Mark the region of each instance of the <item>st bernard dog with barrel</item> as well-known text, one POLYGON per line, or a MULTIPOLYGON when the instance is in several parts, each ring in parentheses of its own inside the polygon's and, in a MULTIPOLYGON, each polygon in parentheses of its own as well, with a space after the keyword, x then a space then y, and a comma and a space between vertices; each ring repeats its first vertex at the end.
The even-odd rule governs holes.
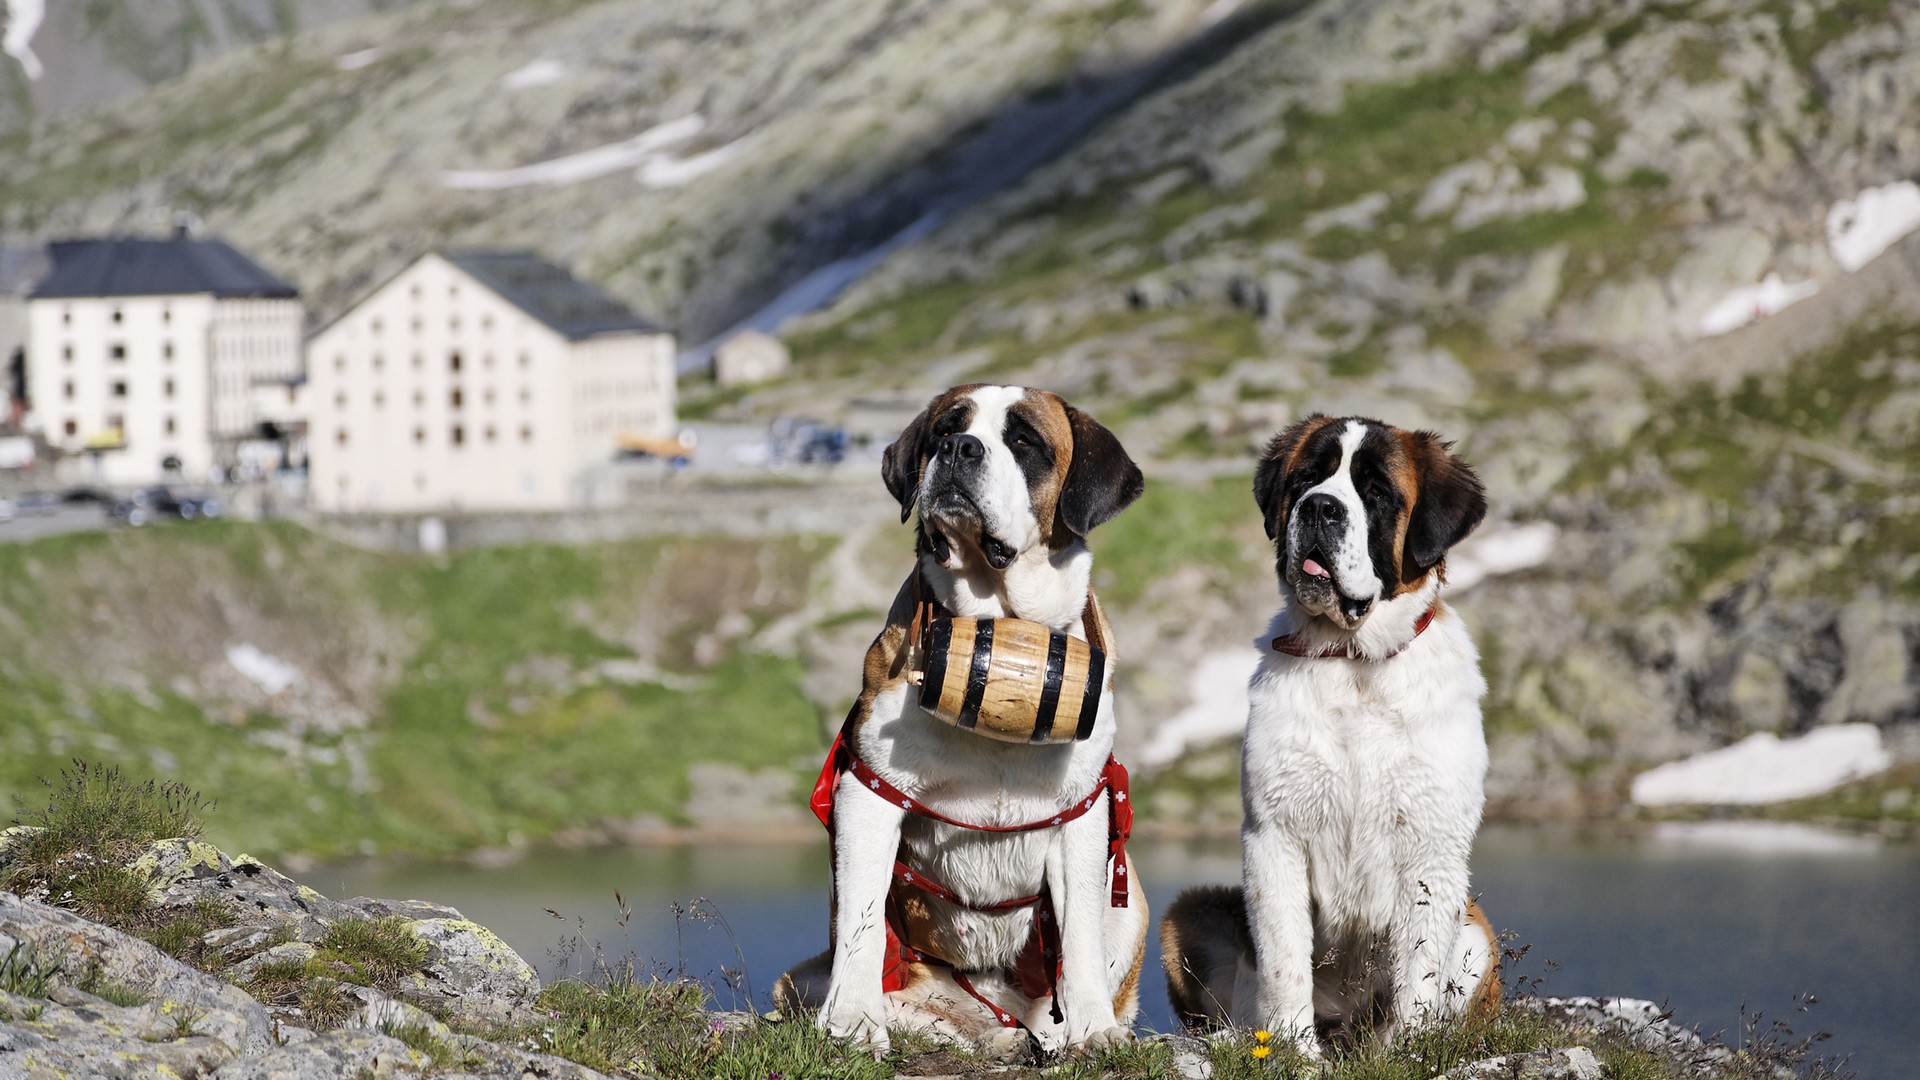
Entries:
POLYGON ((1176 1013, 1196 1030, 1224 1025, 1264 1027, 1318 1057, 1324 1040, 1344 1046, 1369 1029, 1385 1041, 1399 1028, 1498 1003, 1498 947, 1493 931, 1468 892, 1469 857, 1482 812, 1487 756, 1479 703, 1486 689, 1474 644, 1461 620, 1441 600, 1447 551, 1475 529, 1487 509, 1481 482, 1440 437, 1356 417, 1334 419, 1316 413, 1274 437, 1255 476, 1254 495, 1275 548, 1284 606, 1271 624, 1250 689, 1250 710, 1243 754, 1243 888, 1205 887, 1187 891, 1170 907, 1161 928, 1170 997, 1176 1013))
POLYGON ((863 686, 815 793, 815 808, 833 834, 830 949, 783 975, 775 995, 783 1012, 815 1007, 818 1027, 881 1053, 889 1046, 888 1027, 916 1028, 1014 1058, 1041 1049, 1090 1050, 1126 1041, 1135 1011, 1148 915, 1125 855, 1125 779, 1110 755, 1116 726, 1110 692, 1080 721, 1082 738, 1017 746, 941 721, 921 706, 909 659, 928 617, 1017 618, 1080 638, 1105 651, 1104 686, 1111 686, 1112 632, 1090 586, 1089 533, 1143 493, 1143 475, 1112 433, 1050 392, 1008 386, 968 384, 938 395, 885 452, 882 474, 906 521, 917 510, 916 563, 865 658, 863 686))

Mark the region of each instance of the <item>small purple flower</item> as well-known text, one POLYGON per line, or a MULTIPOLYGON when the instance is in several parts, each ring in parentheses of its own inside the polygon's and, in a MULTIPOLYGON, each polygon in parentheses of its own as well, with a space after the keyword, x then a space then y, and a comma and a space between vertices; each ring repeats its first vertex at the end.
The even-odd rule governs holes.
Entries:
POLYGON ((710 1034, 717 1036, 723 1033, 724 1029, 724 1024, 722 1020, 718 1019, 713 1019, 709 1025, 709 1030, 710 1034))

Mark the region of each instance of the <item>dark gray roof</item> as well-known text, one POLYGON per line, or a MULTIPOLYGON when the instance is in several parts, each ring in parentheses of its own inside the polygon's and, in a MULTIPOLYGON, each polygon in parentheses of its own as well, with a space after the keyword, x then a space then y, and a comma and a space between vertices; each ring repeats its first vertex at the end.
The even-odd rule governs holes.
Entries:
POLYGON ((175 235, 168 238, 109 238, 57 241, 49 246, 54 268, 31 294, 32 299, 211 294, 223 298, 297 298, 298 290, 269 273, 223 241, 175 235))
POLYGON ((47 274, 51 264, 46 249, 40 246, 0 248, 0 297, 25 296, 47 274))
POLYGON ((532 317, 571 340, 622 332, 661 332, 660 328, 596 287, 573 277, 567 269, 524 251, 469 251, 442 253, 447 260, 532 317))

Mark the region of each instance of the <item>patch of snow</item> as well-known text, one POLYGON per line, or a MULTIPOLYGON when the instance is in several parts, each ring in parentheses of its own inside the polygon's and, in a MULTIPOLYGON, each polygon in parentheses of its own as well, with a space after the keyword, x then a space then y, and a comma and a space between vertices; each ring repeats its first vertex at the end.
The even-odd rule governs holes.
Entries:
POLYGON ((381 59, 385 52, 383 47, 375 46, 339 56, 335 61, 336 70, 346 72, 359 70, 369 66, 381 59))
POLYGON ((228 664, 270 696, 278 694, 301 681, 301 672, 296 667, 269 654, 248 642, 228 646, 225 653, 228 664))
POLYGON ((661 188, 679 186, 719 168, 738 155, 745 140, 741 139, 690 158, 651 157, 640 164, 636 174, 641 183, 650 188, 661 188))
POLYGON ((1837 202, 1829 211, 1826 224, 1829 247, 1834 259, 1849 273, 1860 268, 1920 226, 1920 184, 1907 180, 1861 191, 1854 199, 1837 202))
POLYGON ((1446 572, 1448 591, 1457 594, 1488 578, 1516 572, 1543 565, 1552 556, 1559 531, 1553 523, 1541 521, 1511 526, 1471 537, 1448 554, 1446 572))
POLYGON ((8 13, 4 36, 0 41, 0 50, 17 59, 29 81, 36 81, 44 75, 44 65, 31 48, 31 42, 45 17, 45 0, 0 0, 0 6, 8 13))
POLYGON ((1771 315, 1819 292, 1819 283, 1810 280, 1791 284, 1784 283, 1777 273, 1771 273, 1758 284, 1734 289, 1708 310, 1701 320, 1699 330, 1702 335, 1713 336, 1725 333, 1771 315))
POLYGON ((536 185, 558 185, 579 182, 643 165, 667 147, 697 135, 706 125, 700 114, 692 114, 653 127, 625 141, 521 167, 502 170, 450 170, 441 172, 441 182, 448 187, 467 190, 497 190, 536 185))
POLYGON ((1877 838, 1825 829, 1801 823, 1762 821, 1707 821, 1703 822, 1664 822, 1655 826, 1652 836, 1655 843, 1678 847, 1705 848, 1736 853, 1768 856, 1791 855, 1840 856, 1874 854, 1880 847, 1877 838))
POLYGON ((522 89, 550 85, 559 81, 566 73, 566 67, 558 61, 541 57, 502 77, 500 84, 505 89, 522 89))
POLYGON ((1658 766, 1635 777, 1631 789, 1632 801, 1642 806, 1697 805, 1754 805, 1774 803, 1819 795, 1847 782, 1880 773, 1892 765, 1892 756, 1883 748, 1879 730, 1871 724, 1853 723, 1817 728, 1801 737, 1782 739, 1771 733, 1757 733, 1727 747, 1658 766))
POLYGON ((1161 767, 1175 761, 1191 747, 1238 734, 1245 730, 1249 708, 1249 683, 1263 655, 1257 648, 1238 647, 1206 657, 1194 671, 1188 688, 1194 704, 1163 722, 1136 756, 1145 768, 1161 767))

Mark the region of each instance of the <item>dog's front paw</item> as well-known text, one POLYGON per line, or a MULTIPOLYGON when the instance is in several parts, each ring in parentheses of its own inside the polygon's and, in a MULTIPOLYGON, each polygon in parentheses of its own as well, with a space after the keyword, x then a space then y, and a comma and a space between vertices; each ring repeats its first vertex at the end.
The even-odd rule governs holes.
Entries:
POLYGON ((988 1061, 1005 1065, 1023 1064, 1032 1059, 1034 1052, 1032 1036, 1023 1028, 1001 1028, 979 1039, 977 1052, 988 1061))
POLYGON ((1070 1043, 1067 1049, 1070 1055, 1076 1058, 1088 1058, 1105 1051, 1115 1049, 1134 1042, 1134 1034, 1130 1029, 1115 1025, 1088 1033, 1085 1037, 1070 1043))
POLYGON ((856 1047, 871 1052, 877 1060, 890 1050, 890 1042, 885 1022, 883 1009, 863 1009, 856 1006, 830 1004, 828 1008, 822 1010, 815 1025, 830 1037, 847 1041, 856 1047))

